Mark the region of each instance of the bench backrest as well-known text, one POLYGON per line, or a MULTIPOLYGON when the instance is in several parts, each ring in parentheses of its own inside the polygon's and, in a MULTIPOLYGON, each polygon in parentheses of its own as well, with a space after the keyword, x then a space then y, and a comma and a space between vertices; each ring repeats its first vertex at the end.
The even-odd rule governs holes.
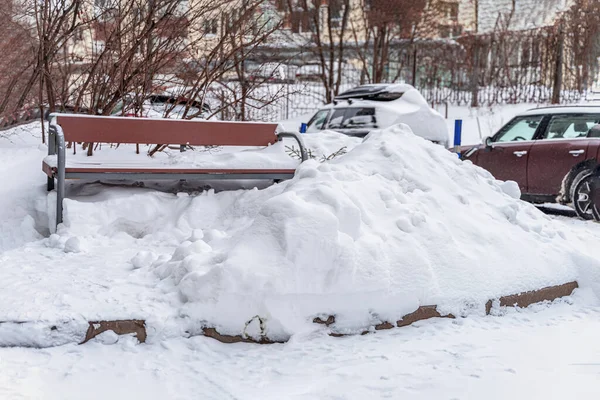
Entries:
POLYGON ((277 123, 233 122, 194 120, 140 118, 129 117, 95 116, 64 114, 56 115, 58 125, 62 128, 66 141, 77 142, 161 144, 185 144, 201 146, 221 145, 226 146, 264 146, 275 143, 278 139, 275 132, 277 123))

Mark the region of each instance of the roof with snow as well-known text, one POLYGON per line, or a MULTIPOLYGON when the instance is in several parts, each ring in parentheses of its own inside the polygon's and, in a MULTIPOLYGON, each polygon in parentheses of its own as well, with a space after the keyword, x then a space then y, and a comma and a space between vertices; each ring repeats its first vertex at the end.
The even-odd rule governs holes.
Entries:
POLYGON ((559 14, 568 10, 572 6, 573 0, 479 0, 478 23, 478 33, 488 33, 499 30, 526 30, 539 28, 553 25, 559 14))

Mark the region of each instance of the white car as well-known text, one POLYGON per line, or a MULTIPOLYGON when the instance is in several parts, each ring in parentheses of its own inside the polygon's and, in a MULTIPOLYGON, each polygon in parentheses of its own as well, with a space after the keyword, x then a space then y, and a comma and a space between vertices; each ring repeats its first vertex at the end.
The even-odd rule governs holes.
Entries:
POLYGON ((385 128, 400 123, 408 125, 416 135, 448 148, 449 137, 446 123, 441 114, 429 107, 426 101, 415 88, 407 84, 372 84, 360 86, 345 92, 337 96, 332 104, 328 104, 316 112, 309 121, 306 128, 306 133, 313 133, 322 130, 334 130, 348 135, 362 137, 366 136, 371 130, 385 128))

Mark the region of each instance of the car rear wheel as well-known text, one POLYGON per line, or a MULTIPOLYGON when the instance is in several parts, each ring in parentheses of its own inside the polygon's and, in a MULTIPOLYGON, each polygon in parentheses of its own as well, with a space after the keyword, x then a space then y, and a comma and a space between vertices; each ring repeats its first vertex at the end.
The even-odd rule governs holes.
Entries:
POLYGON ((591 184, 592 178, 592 171, 586 170, 577 175, 577 176, 573 182, 573 188, 571 196, 573 206, 578 216, 583 219, 590 220, 594 218, 593 211, 594 206, 592 198, 592 188, 591 184))

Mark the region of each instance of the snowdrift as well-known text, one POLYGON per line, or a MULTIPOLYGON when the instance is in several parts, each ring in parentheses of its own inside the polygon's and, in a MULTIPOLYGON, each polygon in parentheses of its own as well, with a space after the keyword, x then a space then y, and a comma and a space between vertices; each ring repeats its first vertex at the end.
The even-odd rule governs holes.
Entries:
POLYGON ((301 164, 294 179, 262 190, 207 193, 194 196, 149 192, 111 198, 97 204, 67 200, 63 234, 88 236, 97 233, 109 236, 125 233, 141 239, 160 238, 166 244, 179 243, 171 255, 142 252, 131 261, 134 268, 153 270, 161 279, 162 290, 175 295, 180 316, 198 326, 215 327, 221 334, 263 336, 276 340, 287 339, 290 335, 313 328, 313 317, 335 314, 337 331, 358 332, 383 321, 395 321, 423 305, 437 304, 439 312, 460 315, 483 312, 487 300, 576 280, 582 256, 570 247, 560 227, 532 206, 519 200, 519 190, 514 183, 496 181, 489 173, 412 134, 406 124, 374 132, 346 154, 323 163, 313 160, 301 164))

